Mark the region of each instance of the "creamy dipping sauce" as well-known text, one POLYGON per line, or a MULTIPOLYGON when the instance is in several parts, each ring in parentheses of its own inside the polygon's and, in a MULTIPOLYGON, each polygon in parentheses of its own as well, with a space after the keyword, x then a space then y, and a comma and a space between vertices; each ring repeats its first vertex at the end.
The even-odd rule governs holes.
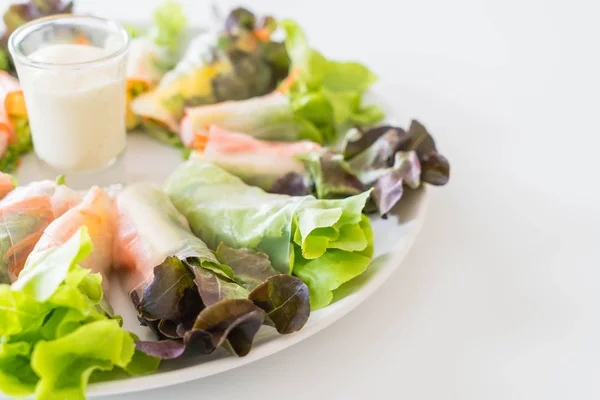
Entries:
MULTIPOLYGON (((87 171, 105 168, 113 162, 125 148, 126 140, 125 111, 126 113, 125 76, 119 70, 123 66, 118 62, 113 60, 79 69, 47 69, 25 68, 19 71, 19 77, 23 86, 35 150, 39 158, 52 167, 71 172, 87 171)), ((66 64, 94 61, 110 55, 115 49, 75 44, 53 44, 40 48, 28 56, 31 60, 45 63, 66 64)))

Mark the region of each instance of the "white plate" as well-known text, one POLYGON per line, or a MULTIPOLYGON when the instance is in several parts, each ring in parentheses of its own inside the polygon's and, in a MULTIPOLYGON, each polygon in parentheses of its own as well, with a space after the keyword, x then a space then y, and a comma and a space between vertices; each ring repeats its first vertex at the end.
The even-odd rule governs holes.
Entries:
MULTIPOLYGON (((399 265, 411 246, 421 226, 426 211, 427 191, 423 189, 417 191, 408 191, 401 203, 387 220, 372 218, 375 237, 375 258, 366 273, 341 287, 337 292, 334 303, 327 307, 313 313, 304 328, 299 332, 289 335, 280 335, 272 328, 264 327, 257 335, 253 349, 247 356, 240 358, 231 355, 222 349, 208 356, 188 357, 174 361, 164 362, 156 373, 151 375, 89 385, 88 392, 90 396, 112 395, 145 390, 177 384, 212 375, 244 365, 280 351, 313 335, 331 324, 358 306, 383 284, 399 265)), ((157 142, 141 133, 131 133, 129 139, 125 160, 128 173, 128 181, 150 180, 162 182, 182 160, 179 151, 157 142)), ((134 309, 127 296, 118 285, 112 284, 110 298, 116 312, 123 316, 125 328, 134 332, 144 338, 151 338, 149 330, 138 325, 134 309)), ((36 179, 36 165, 35 156, 27 155, 16 177, 22 184, 36 179)))

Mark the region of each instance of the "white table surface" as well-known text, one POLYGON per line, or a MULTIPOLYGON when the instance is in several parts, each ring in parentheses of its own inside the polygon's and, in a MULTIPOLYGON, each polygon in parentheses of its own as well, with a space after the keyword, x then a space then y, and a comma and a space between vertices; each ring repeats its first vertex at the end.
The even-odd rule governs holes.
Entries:
MULTIPOLYGON (((381 290, 352 313, 319 334, 287 350, 247 366, 212 377, 166 389, 117 397, 124 400, 145 399, 394 399, 600 399, 600 201, 599 178, 600 44, 599 7, 595 1, 515 0, 380 0, 358 1, 307 0, 247 1, 256 10, 295 18, 306 29, 313 43, 330 57, 362 60, 381 76, 378 85, 405 121, 416 116, 429 127, 453 167, 450 185, 432 191, 429 214, 421 234, 405 262, 381 290)), ((157 0, 76 0, 80 10, 92 10, 105 16, 140 20, 148 17, 157 0)), ((193 23, 207 20, 207 1, 183 1, 193 23)))

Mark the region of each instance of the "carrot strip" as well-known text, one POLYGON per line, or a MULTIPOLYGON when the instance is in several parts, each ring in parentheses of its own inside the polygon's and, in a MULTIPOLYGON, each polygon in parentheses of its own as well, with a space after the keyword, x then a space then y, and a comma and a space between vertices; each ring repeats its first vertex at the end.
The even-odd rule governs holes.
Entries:
POLYGON ((295 67, 289 74, 281 83, 277 89, 275 90, 278 92, 282 94, 284 94, 288 91, 298 78, 300 72, 300 68, 299 67, 295 67))
POLYGON ((202 152, 204 151, 209 140, 209 138, 207 135, 195 134, 194 139, 192 146, 196 151, 202 152))
POLYGON ((8 115, 12 117, 23 117, 27 116, 27 112, 23 92, 19 90, 7 94, 5 100, 5 108, 8 115))
POLYGON ((265 42, 265 43, 270 41, 271 30, 269 28, 263 27, 265 28, 256 29, 252 32, 253 36, 260 41, 265 42))
POLYGON ((15 281, 22 270, 25 264, 27 257, 31 252, 43 234, 43 228, 39 231, 31 234, 9 249, 6 254, 6 258, 9 263, 8 271, 12 283, 15 281))

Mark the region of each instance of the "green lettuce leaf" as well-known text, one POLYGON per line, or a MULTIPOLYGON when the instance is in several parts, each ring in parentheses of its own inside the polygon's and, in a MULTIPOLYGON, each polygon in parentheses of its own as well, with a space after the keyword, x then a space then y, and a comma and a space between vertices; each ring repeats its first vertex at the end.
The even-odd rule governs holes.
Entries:
POLYGON ((15 343, 0 343, 0 388, 4 394, 14 397, 24 397, 29 395, 34 392, 37 383, 39 379, 33 370, 30 364, 31 344, 24 342, 19 342, 15 343))
MULTIPOLYGON (((309 259, 297 257, 294 266, 294 274, 301 278, 308 286, 310 290, 310 302, 312 310, 326 307, 333 300, 333 291, 338 288, 344 283, 362 274, 370 264, 373 253, 373 233, 368 218, 363 215, 359 224, 360 230, 343 234, 343 241, 350 247, 360 248, 365 241, 367 245, 363 250, 351 252, 337 249, 331 249, 323 253, 320 257, 309 259)), ((323 241, 330 240, 326 236, 323 241)), ((317 235, 314 239, 320 239, 317 235)))
MULTIPOLYGON (((233 248, 246 248, 267 254, 275 270, 287 274, 291 273, 302 278, 296 271, 297 266, 302 270, 310 260, 319 260, 331 253, 347 253, 349 257, 340 257, 339 268, 331 271, 335 278, 322 282, 317 279, 305 281, 311 292, 311 305, 313 309, 325 306, 329 303, 323 300, 313 301, 312 294, 335 289, 341 284, 363 272, 371 259, 373 239, 368 219, 362 217, 362 211, 369 196, 368 191, 346 199, 336 200, 317 200, 310 196, 296 197, 267 193, 260 189, 246 185, 238 178, 207 162, 189 161, 176 170, 166 182, 165 187, 175 205, 187 218, 193 231, 211 248, 216 248, 222 242, 233 248), (358 256, 362 257, 360 265, 356 266, 358 256)), ((311 268, 321 268, 322 262, 316 261, 311 268)), ((332 296, 327 297, 331 301, 332 296)))
POLYGON ((183 8, 180 4, 174 1, 166 1, 155 9, 154 13, 153 38, 155 42, 158 46, 166 48, 170 51, 175 52, 179 50, 185 30, 187 29, 187 18, 184 13, 183 8))
POLYGON ((288 19, 280 22, 286 33, 285 45, 291 60, 291 70, 297 72, 297 77, 291 85, 289 93, 294 111, 314 124, 324 133, 327 141, 332 141, 336 139, 339 132, 345 131, 350 125, 355 124, 370 126, 382 119, 384 114, 380 108, 373 105, 366 107, 362 105, 362 96, 376 80, 376 76, 364 65, 354 62, 341 62, 328 60, 318 51, 310 47, 302 29, 293 21, 288 19))
MULTIPOLYGON (((44 302, 51 296, 55 294, 60 285, 66 280, 69 273, 75 269, 76 264, 80 262, 88 256, 92 250, 92 243, 87 232, 87 228, 83 227, 62 246, 31 254, 17 280, 11 287, 13 291, 21 292, 31 297, 40 302, 44 302)), ((79 279, 78 269, 69 277, 71 280, 74 274, 79 279)))
POLYGON ((122 329, 116 320, 101 320, 84 325, 70 334, 52 341, 41 341, 37 343, 32 355, 31 364, 36 374, 41 377, 36 389, 36 398, 40 400, 61 398, 66 399, 85 399, 85 389, 92 373, 97 370, 109 371, 115 367, 126 368, 134 355, 135 347, 134 341, 130 334, 122 329))
POLYGON ((15 171, 19 163, 20 158, 33 150, 33 145, 29 123, 27 118, 21 118, 13 121, 15 132, 15 141, 9 144, 4 154, 0 160, 0 171, 9 173, 15 171))
POLYGON ((7 51, 3 49, 0 48, 0 70, 8 71, 10 67, 9 55, 7 51))
POLYGON ((85 227, 80 229, 62 245, 42 251, 32 253, 19 277, 12 286, 0 285, 0 391, 11 396, 25 396, 35 393, 36 399, 84 399, 86 385, 95 371, 108 371, 119 368, 134 374, 151 371, 158 366, 158 360, 141 354, 134 357, 135 347, 133 336, 121 328, 121 320, 106 313, 101 305, 103 300, 102 279, 100 274, 94 274, 78 265, 92 250, 91 239, 85 227))

